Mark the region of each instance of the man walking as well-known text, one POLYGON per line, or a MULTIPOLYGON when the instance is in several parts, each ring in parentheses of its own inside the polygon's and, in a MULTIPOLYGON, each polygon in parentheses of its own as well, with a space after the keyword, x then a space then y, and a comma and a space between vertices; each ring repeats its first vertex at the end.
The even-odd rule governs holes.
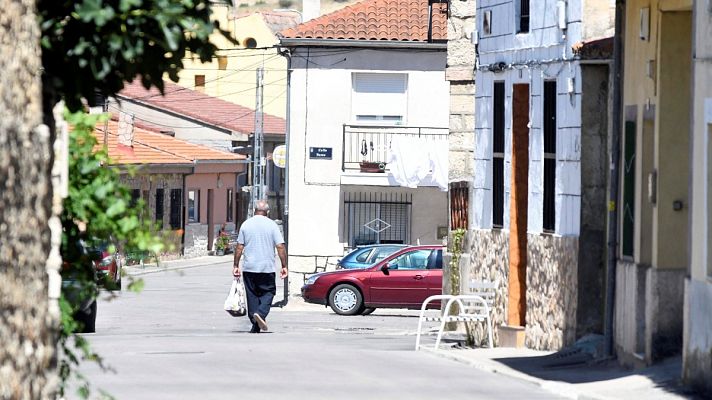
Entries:
POLYGON ((240 260, 244 252, 244 259, 242 273, 246 294, 248 313, 252 326, 251 333, 257 333, 268 330, 266 319, 276 292, 275 277, 275 258, 274 253, 276 247, 281 263, 280 278, 284 278, 288 275, 287 256, 282 235, 276 223, 267 217, 269 210, 269 204, 264 200, 258 200, 255 206, 255 215, 244 222, 240 228, 234 257, 233 276, 240 276, 240 260))

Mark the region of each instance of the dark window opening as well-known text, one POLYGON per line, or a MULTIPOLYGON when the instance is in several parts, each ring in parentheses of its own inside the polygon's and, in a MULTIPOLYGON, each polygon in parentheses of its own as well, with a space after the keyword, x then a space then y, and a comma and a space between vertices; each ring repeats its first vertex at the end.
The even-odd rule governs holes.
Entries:
POLYGON ((141 190, 139 189, 132 189, 131 192, 130 206, 131 208, 135 208, 136 207, 141 196, 141 190))
POLYGON ((530 29, 529 23, 530 21, 530 11, 529 0, 520 0, 519 7, 518 26, 517 33, 528 33, 530 29))
POLYGON ((233 208, 234 210, 233 198, 234 198, 232 189, 227 189, 227 214, 226 218, 227 222, 232 222, 233 220, 233 208))
POLYGON ((492 205, 493 218, 492 223, 494 227, 502 227, 504 218, 504 159, 505 137, 505 87, 504 82, 494 82, 493 114, 493 182, 492 195, 493 207, 492 205))
POLYGON ((633 116, 633 120, 629 120, 625 122, 622 174, 623 182, 623 197, 621 213, 622 229, 621 252, 623 256, 634 257, 635 206, 635 176, 636 140, 637 122, 633 116))
POLYGON ((155 220, 161 230, 163 228, 164 206, 164 189, 159 188, 156 189, 155 210, 155 220))
POLYGON ((182 226, 182 189, 172 189, 170 196, 170 214, 169 223, 172 229, 180 229, 182 226))
POLYGON ((543 229, 552 233, 555 229, 555 193, 556 171, 556 140, 557 122, 556 118, 557 90, 557 85, 556 81, 545 81, 544 86, 543 130, 544 138, 544 156, 543 209, 543 229))

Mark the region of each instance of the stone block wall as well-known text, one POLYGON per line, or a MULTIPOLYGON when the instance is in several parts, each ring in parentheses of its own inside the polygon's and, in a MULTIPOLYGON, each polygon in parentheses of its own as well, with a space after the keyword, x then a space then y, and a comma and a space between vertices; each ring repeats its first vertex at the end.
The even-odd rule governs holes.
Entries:
POLYGON ((578 237, 563 237, 550 235, 528 234, 527 282, 526 301, 526 336, 525 343, 528 348, 540 350, 556 350, 574 343, 576 338, 577 278, 579 248, 578 237))
POLYGON ((185 227, 184 258, 190 258, 204 256, 208 255, 207 245, 208 245, 208 224, 188 224, 185 227))
MULTIPOLYGON (((462 276, 461 283, 465 290, 470 279, 495 281, 499 284, 494 306, 492 323, 494 328, 507 323, 508 284, 509 259, 509 232, 505 230, 469 230, 469 268, 461 270, 462 276)), ((483 324, 474 324, 475 344, 486 344, 486 330, 483 324)), ((498 342, 498 334, 496 328, 493 332, 495 346, 498 342)))

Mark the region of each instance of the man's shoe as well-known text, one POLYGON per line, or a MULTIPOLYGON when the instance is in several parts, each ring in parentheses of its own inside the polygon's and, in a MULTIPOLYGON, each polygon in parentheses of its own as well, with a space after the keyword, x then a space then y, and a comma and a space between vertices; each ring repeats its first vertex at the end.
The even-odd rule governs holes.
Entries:
POLYGON ((261 330, 266 331, 268 330, 268 327, 264 319, 257 313, 253 314, 253 316, 254 320, 261 330))
POLYGON ((252 326, 251 331, 250 329, 249 333, 260 333, 261 331, 259 326, 255 323, 252 326))

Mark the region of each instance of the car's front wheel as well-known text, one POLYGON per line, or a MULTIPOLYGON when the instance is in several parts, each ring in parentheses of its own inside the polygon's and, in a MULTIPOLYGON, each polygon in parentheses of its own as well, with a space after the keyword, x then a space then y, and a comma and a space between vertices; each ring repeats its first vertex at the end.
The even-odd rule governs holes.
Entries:
POLYGON ((363 299, 361 294, 357 288, 348 284, 341 284, 332 289, 329 295, 329 304, 334 312, 340 315, 356 315, 363 311, 363 299))

